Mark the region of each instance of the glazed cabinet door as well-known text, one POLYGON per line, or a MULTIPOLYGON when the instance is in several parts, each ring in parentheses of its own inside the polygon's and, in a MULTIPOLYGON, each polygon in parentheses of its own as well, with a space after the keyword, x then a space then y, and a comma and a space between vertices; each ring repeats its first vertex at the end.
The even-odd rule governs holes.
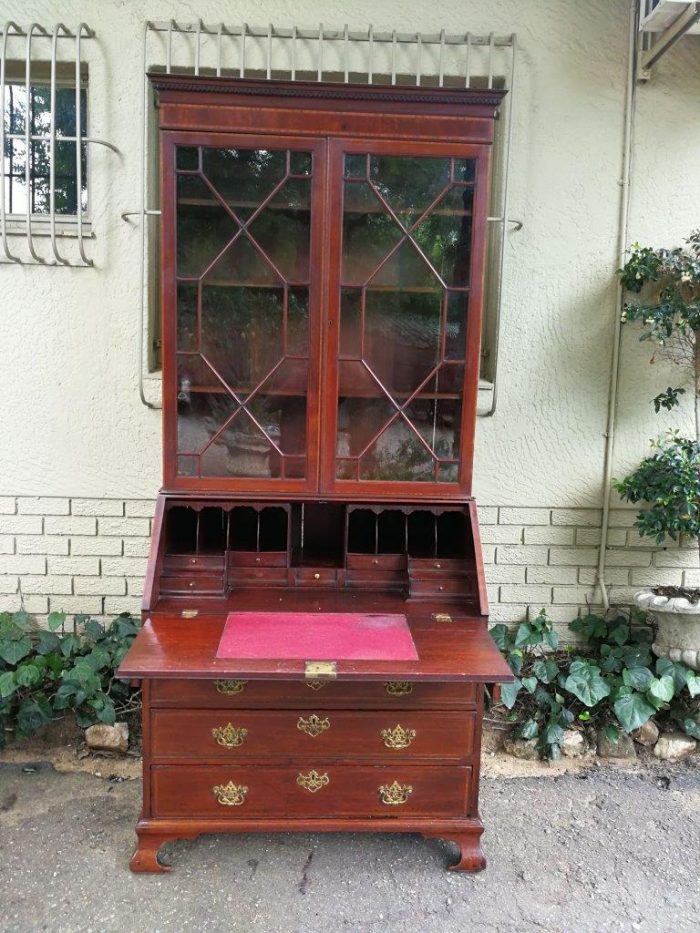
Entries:
POLYGON ((167 132, 162 133, 164 454, 166 487, 178 489, 293 492, 317 489, 318 467, 321 245, 324 237, 323 181, 325 173, 325 141, 285 137, 167 132))
POLYGON ((478 377, 483 268, 488 185, 488 147, 381 141, 335 140, 330 143, 329 161, 331 212, 336 224, 329 259, 328 335, 325 365, 328 374, 324 407, 323 483, 326 490, 346 495, 459 496, 469 493, 478 377))

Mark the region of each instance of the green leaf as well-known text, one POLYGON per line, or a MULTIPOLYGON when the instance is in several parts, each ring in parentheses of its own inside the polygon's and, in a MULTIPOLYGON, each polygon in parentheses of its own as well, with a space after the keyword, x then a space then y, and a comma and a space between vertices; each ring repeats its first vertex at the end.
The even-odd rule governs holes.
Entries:
POLYGON ((538 685, 537 677, 526 677, 521 680, 522 685, 530 694, 534 693, 538 685))
POLYGON ((23 700, 18 709, 16 719, 16 726, 18 735, 25 737, 32 735, 38 728, 51 721, 51 709, 46 698, 40 694, 35 694, 23 700))
POLYGON ((85 656, 85 660, 90 666, 92 670, 96 672, 103 668, 111 667, 111 658, 109 652, 100 646, 95 646, 89 654, 85 656))
POLYGON ((628 640, 630 632, 630 628, 628 624, 624 623, 625 624, 619 624, 609 631, 608 635, 608 639, 612 641, 619 646, 624 645, 628 640))
POLYGON ((591 715, 588 710, 584 710, 578 715, 578 719, 583 722, 587 722, 591 720, 591 715))
POLYGON ((541 681, 547 684, 553 682, 556 678, 559 672, 558 666, 556 662, 547 658, 546 660, 538 660, 533 663, 532 668, 533 674, 541 681))
POLYGON ((489 629, 489 633, 493 639, 497 647, 503 652, 507 650, 510 637, 509 629, 506 625, 501 623, 496 625, 489 629))
POLYGON ((507 661, 511 669, 511 670, 516 676, 520 674, 523 664, 523 655, 521 650, 517 649, 508 654, 507 661))
POLYGON ((614 743, 618 742, 620 733, 618 728, 611 724, 607 724, 604 728, 604 734, 608 740, 614 743))
POLYGON ((700 676, 692 674, 692 671, 689 677, 687 678, 686 685, 692 698, 696 697, 700 692, 700 676))
POLYGON ((661 678, 653 678, 649 684, 648 693, 653 697, 666 703, 670 701, 673 697, 675 692, 674 681, 673 677, 664 674, 661 678))
POLYGON ((26 687, 39 683, 42 679, 42 673, 36 665, 30 662, 28 662, 19 666, 15 672, 15 681, 17 685, 26 687))
POLYGON ((557 723, 550 722, 546 727, 543 734, 543 741, 548 745, 559 745, 564 734, 564 729, 557 723))
POLYGON ((638 693, 631 693, 620 698, 614 704, 614 711, 624 730, 629 733, 643 725, 657 710, 648 703, 644 696, 638 693))
POLYGON ((24 635, 20 638, 15 640, 0 643, 0 657, 9 664, 14 665, 31 653, 32 648, 32 644, 29 636, 24 635))
POLYGON ((66 617, 65 613, 61 612, 50 612, 47 618, 47 623, 48 629, 53 633, 64 625, 66 617))
POLYGON ((116 720, 116 714, 113 703, 107 698, 106 699, 104 705, 98 713, 98 718, 100 721, 109 725, 113 725, 116 720))
POLYGON ((688 717, 681 723, 683 730, 690 736, 699 740, 700 740, 700 724, 693 719, 688 717))
POLYGON ((507 709, 512 709, 515 704, 516 699, 522 687, 522 684, 519 678, 515 678, 512 683, 504 683, 501 687, 501 700, 507 709))
POLYGON ((623 680, 625 684, 643 692, 647 689, 651 681, 655 679, 651 670, 645 667, 635 667, 630 669, 623 669, 622 674, 623 680))
POLYGON ((16 691, 15 672, 11 671, 6 671, 0 675, 0 697, 5 698, 10 697, 16 691))
POLYGON ((46 655, 59 649, 60 645, 60 641, 57 635, 41 628, 37 633, 37 652, 41 655, 46 655))
POLYGON ((62 637, 60 641, 61 653, 67 658, 79 652, 80 648, 80 638, 76 634, 70 633, 62 637))
POLYGON ((666 658, 658 658, 655 665, 656 672, 659 677, 668 676, 672 676, 676 691, 680 692, 686 684, 688 675, 690 669, 683 664, 678 662, 674 662, 666 658))
POLYGON ((536 737, 539 733, 539 725, 532 717, 523 724, 519 731, 519 737, 526 740, 536 737))
POLYGON ((597 666, 582 660, 575 660, 570 666, 570 672, 564 683, 563 687, 575 696, 588 707, 593 707, 610 693, 610 687, 600 674, 600 670, 597 666))

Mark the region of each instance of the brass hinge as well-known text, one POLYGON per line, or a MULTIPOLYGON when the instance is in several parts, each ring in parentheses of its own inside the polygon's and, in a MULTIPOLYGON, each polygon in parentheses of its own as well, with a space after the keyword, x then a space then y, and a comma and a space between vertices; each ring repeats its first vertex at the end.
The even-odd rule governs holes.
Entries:
POLYGON ((451 623, 452 619, 451 615, 447 613, 435 613, 431 616, 435 622, 444 623, 451 623))
POLYGON ((307 661, 305 664, 305 681, 333 680, 337 678, 336 661, 307 661))

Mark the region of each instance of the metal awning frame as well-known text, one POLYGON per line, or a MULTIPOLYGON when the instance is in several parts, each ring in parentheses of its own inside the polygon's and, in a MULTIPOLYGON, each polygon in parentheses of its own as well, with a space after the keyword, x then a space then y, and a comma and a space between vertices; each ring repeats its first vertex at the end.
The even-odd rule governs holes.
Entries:
POLYGON ((647 81, 651 76, 651 70, 666 53, 671 49, 700 22, 700 2, 689 2, 685 4, 681 13, 660 32, 650 32, 645 29, 645 20, 653 21, 653 11, 647 16, 642 15, 646 0, 640 0, 640 27, 638 35, 637 66, 637 81, 647 81))

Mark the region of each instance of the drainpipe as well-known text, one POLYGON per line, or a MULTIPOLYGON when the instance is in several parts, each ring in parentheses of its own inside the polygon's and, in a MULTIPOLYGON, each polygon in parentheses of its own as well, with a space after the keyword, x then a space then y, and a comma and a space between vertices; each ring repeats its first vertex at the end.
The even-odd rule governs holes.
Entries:
MULTIPOLYGON (((604 610, 610 608, 605 579, 606 557, 612 489, 612 477, 620 361, 620 350, 622 326, 621 315, 624 302, 624 289, 618 280, 616 295, 612 353, 609 382, 609 390, 605 439, 603 478, 603 505, 600 546, 597 570, 597 585, 600 590, 604 610)), ((630 0, 628 58, 621 173, 618 236, 618 267, 624 265, 627 246, 631 195, 630 183, 634 128, 636 89, 636 66, 638 21, 638 6, 636 0, 630 0)))

